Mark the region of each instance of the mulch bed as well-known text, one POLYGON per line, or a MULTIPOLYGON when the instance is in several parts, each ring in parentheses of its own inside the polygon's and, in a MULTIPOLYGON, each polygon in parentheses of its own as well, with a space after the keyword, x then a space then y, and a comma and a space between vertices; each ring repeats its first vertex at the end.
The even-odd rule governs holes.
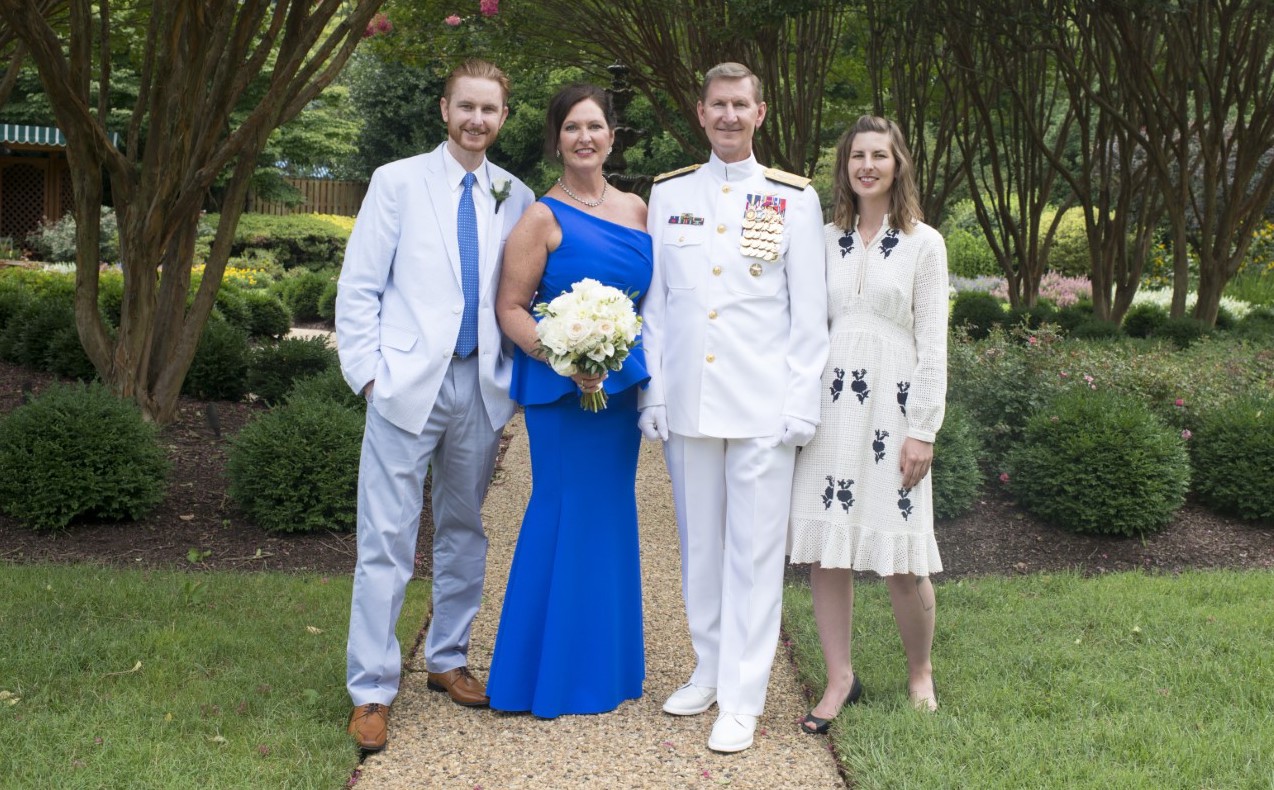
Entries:
MULTIPOLYGON (((224 470, 229 438, 265 408, 261 404, 209 402, 182 398, 178 419, 160 433, 172 464, 167 498, 142 520, 126 523, 78 522, 59 532, 35 532, 0 514, 0 562, 96 563, 116 567, 173 568, 192 570, 279 571, 341 574, 353 572, 356 544, 352 533, 270 534, 256 526, 229 500, 224 470)), ((946 569, 936 580, 983 574, 1007 575, 1073 569, 1085 574, 1141 569, 1156 572, 1176 572, 1191 568, 1274 568, 1274 525, 1245 522, 1218 515, 1189 502, 1163 531, 1141 539, 1079 535, 1044 524, 1020 509, 990 480, 981 501, 964 517, 937 523, 938 541, 946 569)), ((54 378, 0 362, 0 416, 21 405, 25 392, 38 393, 54 378)), ((430 575, 431 520, 426 496, 416 574, 430 575)))

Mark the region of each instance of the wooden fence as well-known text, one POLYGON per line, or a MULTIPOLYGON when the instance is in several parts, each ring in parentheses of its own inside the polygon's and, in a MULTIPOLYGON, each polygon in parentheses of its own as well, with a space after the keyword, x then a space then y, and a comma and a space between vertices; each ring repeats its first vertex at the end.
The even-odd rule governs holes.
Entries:
POLYGON ((249 200, 248 211, 276 215, 283 215, 295 213, 315 213, 348 216, 356 216, 368 186, 366 182, 316 179, 286 179, 286 181, 301 192, 303 199, 301 203, 292 205, 258 199, 254 196, 249 200))

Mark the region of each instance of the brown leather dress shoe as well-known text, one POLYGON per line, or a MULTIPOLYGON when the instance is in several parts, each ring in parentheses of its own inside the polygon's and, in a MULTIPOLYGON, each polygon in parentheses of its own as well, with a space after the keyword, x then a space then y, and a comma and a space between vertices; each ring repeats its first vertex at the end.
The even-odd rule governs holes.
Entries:
POLYGON ((489 698, 486 694, 483 684, 474 677, 464 665, 445 672, 439 673, 429 672, 427 678, 427 688, 434 691, 446 692, 455 703, 467 707, 483 707, 489 705, 489 698))
POLYGON ((389 706, 377 703, 368 703, 354 708, 351 714, 348 731, 353 736, 359 748, 365 751, 378 752, 385 748, 387 740, 387 722, 389 706))

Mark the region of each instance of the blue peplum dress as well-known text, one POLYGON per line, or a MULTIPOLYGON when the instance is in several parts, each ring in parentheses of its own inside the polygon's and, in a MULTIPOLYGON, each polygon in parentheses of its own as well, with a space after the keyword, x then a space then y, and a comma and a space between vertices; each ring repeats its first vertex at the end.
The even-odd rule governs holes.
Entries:
MULTIPOLYGON (((637 391, 649 378, 639 342, 618 371, 610 372, 604 383, 609 405, 596 414, 580 407, 580 393, 573 381, 516 348, 511 393, 524 408, 531 458, 533 484, 510 571, 487 687, 493 710, 528 711, 542 718, 613 711, 623 700, 640 698, 645 673, 635 476, 641 435, 637 425, 637 391)), ((585 277, 632 294, 637 305, 650 284, 653 242, 646 232, 602 220, 547 196, 541 202, 552 211, 562 230, 562 244, 548 256, 536 301, 549 301, 585 277)))

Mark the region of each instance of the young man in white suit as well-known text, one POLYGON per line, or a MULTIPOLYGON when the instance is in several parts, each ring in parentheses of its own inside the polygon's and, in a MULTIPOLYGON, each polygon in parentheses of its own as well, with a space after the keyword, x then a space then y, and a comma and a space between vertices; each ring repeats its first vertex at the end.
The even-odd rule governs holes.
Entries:
POLYGON ((669 696, 663 710, 674 715, 695 715, 716 704, 719 712, 707 745, 715 751, 734 752, 749 748, 764 701, 778 636, 786 530, 796 449, 810 440, 819 421, 820 378, 829 348, 821 208, 808 179, 758 164, 752 153, 753 134, 767 113, 757 77, 743 65, 725 62, 707 72, 697 112, 712 148, 710 162, 660 176, 653 187, 647 219, 654 246, 653 278, 643 306, 643 340, 652 380, 640 396, 640 425, 647 438, 665 440, 665 457, 672 484, 682 553, 683 592, 697 663, 688 683, 669 696))
POLYGON ((336 334, 343 376, 368 402, 358 484, 357 551, 347 657, 347 685, 354 707, 348 727, 360 748, 376 752, 386 745, 388 710, 399 688, 402 654, 394 631, 414 565, 425 475, 432 469, 433 555, 433 615, 424 647, 429 688, 447 692, 459 705, 485 706, 485 688, 466 668, 470 627, 481 600, 487 545, 480 514, 504 426, 515 408, 508 395, 512 360, 510 347, 500 334, 493 307, 505 239, 534 196, 526 186, 485 156, 507 117, 508 79, 494 64, 471 59, 450 73, 440 105, 449 138, 434 151, 384 165, 374 173, 347 247, 336 303, 336 334))

